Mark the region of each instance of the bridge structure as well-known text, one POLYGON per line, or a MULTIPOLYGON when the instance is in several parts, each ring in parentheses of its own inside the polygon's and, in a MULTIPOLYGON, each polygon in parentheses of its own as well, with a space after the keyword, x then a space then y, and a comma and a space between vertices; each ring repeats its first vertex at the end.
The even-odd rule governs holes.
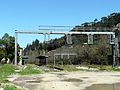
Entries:
MULTIPOLYGON (((81 29, 81 27, 75 30, 69 29, 69 31, 64 31, 67 29, 56 29, 56 27, 59 28, 57 27, 61 28, 66 27, 71 28, 68 26, 46 26, 49 27, 55 27, 55 29, 47 29, 49 28, 45 29, 39 29, 39 31, 31 31, 27 30, 29 31, 21 30, 15 30, 15 65, 17 65, 17 48, 18 38, 18 34, 40 34, 44 35, 44 40, 45 42, 50 40, 50 35, 54 34, 59 35, 64 35, 66 36, 66 40, 67 44, 72 44, 72 39, 71 35, 87 35, 88 37, 88 43, 86 44, 93 44, 93 36, 96 35, 108 35, 109 37, 109 42, 113 47, 113 66, 114 68, 117 64, 118 66, 119 59, 118 61, 119 55, 119 49, 118 40, 115 35, 115 32, 111 32, 112 30, 110 32, 110 27, 109 29, 107 28, 96 28, 98 29, 91 27, 93 28, 89 27, 91 28, 87 27, 86 29, 86 27, 82 27, 81 29), (46 37, 48 36, 48 38, 46 41, 46 37)), ((43 25, 42 27, 44 27, 43 25)))

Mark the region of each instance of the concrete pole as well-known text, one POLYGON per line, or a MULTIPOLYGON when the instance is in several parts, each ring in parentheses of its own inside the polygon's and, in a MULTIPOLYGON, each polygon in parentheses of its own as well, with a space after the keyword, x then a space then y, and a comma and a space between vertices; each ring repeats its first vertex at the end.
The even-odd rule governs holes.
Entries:
POLYGON ((88 34, 88 44, 93 44, 93 35, 92 34, 88 34))
POLYGON ((66 38, 67 44, 72 44, 72 38, 71 34, 66 34, 66 38))
POLYGON ((63 54, 61 54, 61 59, 63 59, 63 54))
POLYGON ((50 42, 50 33, 48 33, 48 42, 50 42))
POLYGON ((70 59, 70 54, 68 54, 68 59, 70 59))
POLYGON ((113 67, 117 66, 116 65, 116 61, 115 52, 115 43, 113 46, 113 67))
POLYGON ((44 33, 44 46, 43 55, 46 55, 46 33, 44 33))
POLYGON ((113 47, 113 67, 117 66, 116 65, 116 60, 115 55, 116 57, 115 52, 116 54, 115 49, 115 34, 113 34, 113 38, 114 42, 113 47))
POLYGON ((56 60, 56 55, 54 55, 54 66, 56 65, 55 58, 56 60))
POLYGON ((23 49, 20 49, 20 55, 19 53, 20 60, 19 65, 24 65, 23 62, 25 60, 22 59, 23 55, 23 49))
POLYGON ((48 65, 48 58, 46 58, 46 65, 48 65))
POLYGON ((90 43, 90 39, 89 34, 87 34, 88 38, 88 45, 90 43))
POLYGON ((15 31, 15 65, 17 65, 17 33, 15 31))

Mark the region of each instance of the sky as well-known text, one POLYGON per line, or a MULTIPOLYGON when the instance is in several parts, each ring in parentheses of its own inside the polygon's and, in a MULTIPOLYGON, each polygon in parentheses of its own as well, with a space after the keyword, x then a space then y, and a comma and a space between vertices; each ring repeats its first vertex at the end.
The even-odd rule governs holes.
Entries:
MULTIPOLYGON (((97 18, 99 21, 101 17, 106 16, 112 13, 116 12, 120 12, 120 0, 0 0, 0 39, 6 33, 7 33, 12 36, 16 35, 15 34, 15 30, 27 30, 38 31, 40 25, 50 25, 48 26, 54 25, 61 26, 59 25, 66 26, 72 26, 79 25, 85 22, 89 22, 92 21, 97 18)), ((22 35, 18 35, 18 42, 20 45, 20 46, 24 48, 27 44, 32 42, 33 40, 37 39, 41 41, 42 43, 44 35, 30 35, 20 34, 22 35)), ((52 38, 55 38, 53 35, 52 38)))

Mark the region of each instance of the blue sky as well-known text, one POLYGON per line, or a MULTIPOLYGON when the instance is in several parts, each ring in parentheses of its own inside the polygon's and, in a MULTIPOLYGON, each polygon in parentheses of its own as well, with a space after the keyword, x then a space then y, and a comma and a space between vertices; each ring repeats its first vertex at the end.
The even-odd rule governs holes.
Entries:
MULTIPOLYGON (((3 33, 7 33, 10 35, 14 36, 14 30, 33 30, 35 31, 39 29, 38 25, 57 25, 72 26, 79 25, 82 23, 92 21, 96 18, 99 19, 104 16, 106 16, 114 12, 120 12, 120 0, 0 0, 0 37, 1 37, 5 34, 3 33)), ((21 47, 25 47, 27 43, 30 43, 37 38, 38 39, 41 41, 43 40, 43 35, 19 35, 18 39, 21 46, 21 47)))

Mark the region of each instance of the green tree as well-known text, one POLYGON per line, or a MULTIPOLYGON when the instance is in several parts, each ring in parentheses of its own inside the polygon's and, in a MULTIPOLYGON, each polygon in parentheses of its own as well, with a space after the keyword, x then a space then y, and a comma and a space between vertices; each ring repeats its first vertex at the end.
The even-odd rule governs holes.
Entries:
POLYGON ((0 63, 1 61, 5 56, 5 52, 4 49, 0 48, 0 63))
MULTIPOLYGON (((14 49, 15 42, 15 38, 11 36, 9 36, 6 32, 0 41, 0 45, 3 50, 2 53, 4 50, 4 55, 3 55, 6 60, 7 60, 8 57, 11 61, 12 62, 14 58, 14 53, 15 47, 14 49)), ((18 46, 19 46, 19 45, 18 44, 18 46)))

